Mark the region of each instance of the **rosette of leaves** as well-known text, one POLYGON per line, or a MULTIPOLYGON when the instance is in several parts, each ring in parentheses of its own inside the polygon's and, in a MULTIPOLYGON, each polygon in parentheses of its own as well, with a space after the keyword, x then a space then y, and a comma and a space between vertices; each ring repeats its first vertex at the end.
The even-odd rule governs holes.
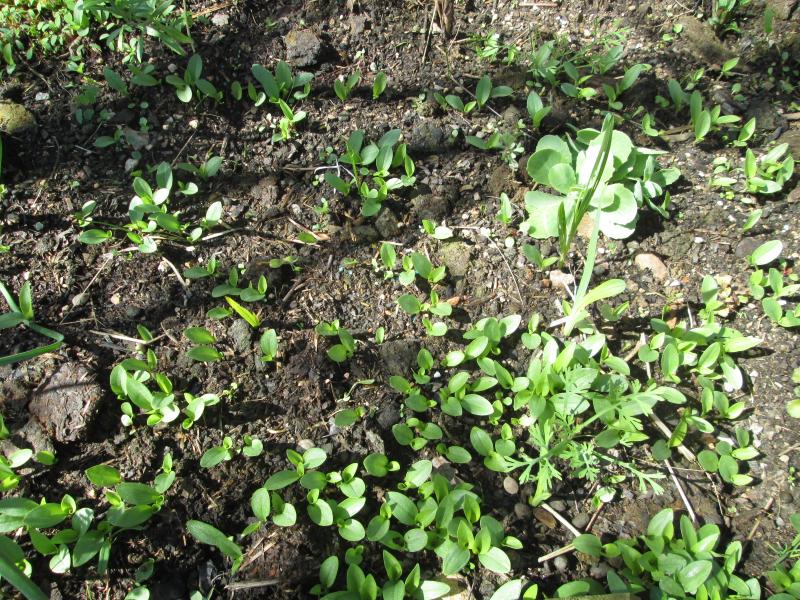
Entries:
POLYGON ((576 140, 550 135, 542 137, 527 164, 527 171, 533 181, 557 193, 533 190, 526 193, 525 202, 528 217, 519 227, 534 238, 541 239, 563 235, 563 227, 573 222, 579 222, 585 212, 592 211, 598 214, 600 231, 610 238, 621 239, 629 237, 635 229, 639 209, 646 205, 667 217, 666 206, 656 204, 666 187, 679 177, 679 171, 673 168, 661 169, 655 159, 662 152, 636 147, 627 135, 618 131, 611 132, 607 158, 603 160, 603 140, 613 121, 607 120, 602 133, 592 129, 579 130, 576 140), (581 201, 591 192, 588 202, 581 201))

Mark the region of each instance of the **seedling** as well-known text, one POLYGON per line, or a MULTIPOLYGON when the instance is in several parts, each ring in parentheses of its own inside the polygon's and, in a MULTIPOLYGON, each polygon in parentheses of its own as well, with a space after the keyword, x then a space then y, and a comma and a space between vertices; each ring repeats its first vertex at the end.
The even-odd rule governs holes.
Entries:
MULTIPOLYGON (((214 177, 218 174, 223 163, 222 157, 218 156, 211 156, 208 159, 201 163, 199 167, 185 162, 177 164, 176 168, 188 172, 201 178, 207 180, 214 177)), ((187 195, 187 191, 182 189, 181 192, 185 195, 187 195)))
POLYGON ((263 274, 259 276, 254 286, 252 281, 248 282, 247 287, 239 287, 240 279, 239 272, 234 266, 229 270, 227 281, 214 287, 212 291, 212 297, 217 298, 225 296, 231 296, 239 298, 241 301, 251 303, 263 300, 266 296, 268 284, 266 278, 263 274))
POLYGON ((552 257, 544 258, 541 253, 538 247, 529 244, 525 244, 522 248, 524 256, 540 269, 542 270, 554 264, 559 259, 556 257, 552 257))
POLYGON ((201 543, 211 545, 215 547, 223 553, 232 563, 231 572, 235 573, 240 566, 244 556, 241 547, 218 529, 206 523, 195 520, 189 520, 186 524, 186 529, 192 537, 201 543))
POLYGON ((239 448, 234 448, 233 440, 228 436, 224 437, 220 446, 215 446, 210 448, 204 452, 200 460, 200 466, 207 469, 212 468, 222 463, 233 459, 234 455, 240 453, 248 457, 255 457, 260 456, 263 452, 263 444, 260 439, 245 435, 243 438, 243 445, 239 448))
POLYGON ((698 461, 705 470, 712 473, 718 473, 724 482, 737 486, 747 486, 754 480, 751 476, 740 472, 740 461, 751 460, 758 456, 758 452, 750 443, 750 433, 741 428, 736 428, 737 448, 729 442, 724 440, 718 440, 713 450, 704 450, 697 454, 698 461))
POLYGON ((62 346, 64 335, 34 322, 34 313, 30 281, 27 281, 21 286, 17 302, 4 284, 0 281, 0 292, 8 305, 10 312, 0 314, 0 331, 21 325, 36 333, 52 340, 52 342, 32 349, 5 356, 0 356, 0 366, 7 365, 26 360, 54 351, 62 346))
MULTIPOLYGON (((167 452, 152 486, 136 482, 124 482, 118 470, 108 465, 97 465, 86 470, 86 477, 94 485, 105 488, 103 496, 110 506, 102 511, 87 507, 78 508, 76 500, 67 494, 59 502, 35 501, 26 497, 6 498, 0 508, 0 516, 8 526, 19 532, 15 539, 26 533, 34 550, 44 557, 50 557, 49 566, 53 573, 61 574, 86 564, 97 556, 97 573, 106 574, 113 543, 122 531, 140 529, 163 506, 164 496, 176 477, 172 469, 172 456, 167 452), (69 526, 57 529, 69 518, 69 526)), ((44 598, 19 571, 15 563, 26 564, 26 570, 30 575, 30 567, 20 546, 10 538, 2 536, 5 550, 0 560, 3 576, 29 598, 44 598)))
POLYGON ((373 100, 376 100, 383 94, 387 87, 388 79, 384 72, 380 71, 376 76, 373 84, 372 93, 373 100))
POLYGON ((350 96, 353 89, 357 86, 361 79, 361 74, 360 70, 356 70, 345 78, 343 77, 337 78, 334 82, 334 90, 337 97, 344 103, 350 96))
POLYGON ((200 327, 189 327, 184 331, 184 335, 192 342, 196 345, 189 349, 186 354, 191 359, 202 362, 215 362, 221 359, 223 355, 213 347, 217 340, 206 328, 200 327))
POLYGON ((414 252, 403 257, 402 263, 403 272, 399 274, 398 279, 402 285, 409 285, 414 282, 416 276, 420 276, 431 284, 439 283, 446 276, 446 267, 443 265, 434 267, 429 259, 425 255, 418 252, 414 252))
POLYGON ((210 98, 218 102, 222 100, 222 92, 218 91, 212 83, 201 77, 203 68, 202 59, 199 54, 194 54, 190 58, 182 79, 172 74, 167 75, 165 79, 167 83, 171 85, 175 88, 178 99, 182 102, 187 103, 191 101, 196 89, 196 94, 199 99, 210 98))
POLYGON ((285 141, 290 139, 296 128, 297 124, 304 120, 306 116, 306 112, 301 110, 294 112, 284 100, 280 99, 277 102, 283 115, 278 124, 278 132, 274 133, 271 141, 285 141))
POLYGON ((520 230, 538 239, 558 236, 560 259, 563 264, 582 218, 587 214, 591 214, 599 231, 614 239, 624 239, 633 233, 638 215, 638 209, 646 204, 664 216, 668 205, 668 196, 660 206, 654 202, 664 193, 664 188, 679 177, 678 169, 659 169, 655 159, 658 152, 636 148, 625 134, 613 131, 613 118, 607 114, 601 133, 591 129, 579 131, 576 143, 569 143, 555 136, 545 136, 538 142, 536 152, 528 159, 527 170, 533 181, 556 190, 562 195, 554 195, 536 190, 527 192, 525 196, 525 205, 530 217, 521 223, 520 230))
POLYGON ((328 323, 323 321, 317 324, 315 331, 319 334, 328 337, 338 337, 339 343, 332 346, 327 352, 328 357, 335 362, 340 363, 352 357, 355 352, 356 347, 354 338, 347 329, 340 327, 338 319, 328 323))
POLYGON ((641 73, 651 69, 650 65, 644 64, 636 64, 626 70, 620 81, 614 85, 604 84, 602 86, 607 99, 609 108, 617 111, 622 110, 623 104, 618 99, 622 94, 633 86, 636 82, 641 73))
POLYGON ((415 315, 428 312, 440 316, 449 316, 452 312, 452 307, 449 303, 439 300, 438 294, 431 289, 430 296, 430 302, 421 302, 414 296, 410 294, 404 294, 397 299, 398 305, 407 313, 411 315, 415 315))
POLYGON ((425 233, 434 239, 439 240, 446 240, 452 238, 454 234, 452 229, 444 224, 440 225, 436 225, 435 222, 425 219, 422 222, 422 228, 425 233))
POLYGON ((251 69, 252 74, 260 85, 263 91, 257 91, 252 83, 248 83, 248 94, 258 107, 267 100, 277 105, 279 99, 285 101, 296 100, 301 100, 307 97, 311 90, 312 73, 301 72, 294 76, 288 63, 281 61, 276 66, 274 74, 259 64, 254 64, 251 69))
POLYGON ((552 108, 551 106, 545 106, 541 98, 533 89, 528 96, 526 105, 528 113, 532 121, 535 130, 539 129, 544 118, 551 112, 552 108))
POLYGON ((273 362, 277 356, 278 350, 279 339, 275 330, 272 329, 265 330, 260 339, 259 344, 262 354, 261 358, 262 362, 273 362))
POLYGON ((395 147, 401 135, 400 130, 394 129, 384 134, 377 143, 364 144, 364 132, 360 130, 353 131, 348 139, 345 153, 337 158, 336 173, 330 170, 325 173, 325 181, 344 196, 348 196, 354 186, 362 200, 361 213, 365 216, 374 216, 380 211, 381 205, 391 191, 413 185, 416 180, 414 176, 415 168, 413 160, 407 155, 406 144, 400 144, 395 147), (398 177, 390 177, 391 171, 400 168, 406 173, 398 177), (342 164, 350 165, 351 170, 347 170, 342 164), (348 179, 341 177, 342 173, 347 173, 348 179))
POLYGON ((480 79, 477 84, 474 96, 474 100, 470 101, 465 104, 461 98, 453 94, 444 96, 438 93, 433 96, 439 104, 445 108, 449 106, 465 115, 477 109, 483 109, 490 99, 505 97, 512 95, 513 91, 509 86, 493 86, 491 80, 488 75, 484 75, 480 79))
MULTIPOLYGON (((100 222, 89 218, 95 207, 95 204, 85 204, 77 217, 79 221, 85 224, 95 223, 103 225, 105 229, 96 228, 85 230, 79 235, 78 240, 90 245, 103 243, 112 238, 114 230, 124 232, 129 240, 133 242, 142 254, 156 253, 160 241, 165 240, 175 243, 193 244, 199 241, 205 232, 219 224, 222 218, 223 210, 221 201, 214 201, 206 211, 205 217, 194 226, 180 221, 180 211, 174 211, 170 209, 174 180, 171 166, 165 162, 161 162, 156 169, 156 187, 155 191, 142 177, 136 177, 133 182, 133 188, 135 195, 129 204, 128 215, 130 223, 123 226, 100 222)), ((180 185, 187 194, 193 194, 196 190, 196 186, 180 185)))
POLYGON ((783 187, 791 178, 794 172, 794 159, 788 152, 788 144, 784 143, 776 146, 763 156, 757 158, 751 149, 747 148, 744 165, 744 172, 747 191, 751 193, 766 194, 773 194, 781 191, 783 187))
MULTIPOLYGON (((583 534, 575 538, 573 544, 577 550, 593 557, 620 559, 620 567, 608 573, 608 587, 613 592, 638 593, 650 590, 676 598, 708 597, 759 600, 761 592, 757 579, 744 580, 735 574, 737 565, 742 560, 742 542, 736 541, 717 551, 721 536, 719 527, 711 523, 696 529, 687 515, 681 515, 679 532, 674 525, 673 509, 663 509, 649 521, 646 534, 634 539, 620 539, 604 545, 594 534, 583 534)), ((605 593, 605 587, 594 581, 583 579, 563 585, 556 591, 556 597, 563 598, 579 595, 605 593)))
POLYGON ((731 124, 740 121, 740 117, 736 115, 721 115, 721 105, 716 105, 710 110, 703 107, 703 98, 699 91, 695 90, 692 94, 689 101, 690 109, 691 121, 695 135, 695 141, 699 142, 703 141, 708 133, 719 130, 721 125, 731 124))

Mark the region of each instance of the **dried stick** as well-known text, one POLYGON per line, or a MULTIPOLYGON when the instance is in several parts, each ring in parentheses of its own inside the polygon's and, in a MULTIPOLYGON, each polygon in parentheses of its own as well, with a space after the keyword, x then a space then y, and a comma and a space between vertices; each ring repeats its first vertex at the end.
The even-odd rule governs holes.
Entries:
POLYGON ((697 517, 686 494, 675 473, 669 460, 665 460, 664 462, 676 487, 681 498, 693 523, 697 525, 697 517))
POLYGON ((582 533, 570 522, 548 504, 545 502, 541 504, 542 508, 548 512, 554 517, 576 537, 582 533))

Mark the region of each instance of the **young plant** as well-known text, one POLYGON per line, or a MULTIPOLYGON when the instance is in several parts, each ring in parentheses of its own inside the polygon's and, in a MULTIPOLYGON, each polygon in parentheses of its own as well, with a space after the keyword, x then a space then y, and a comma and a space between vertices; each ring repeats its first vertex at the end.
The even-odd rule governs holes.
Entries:
POLYGON ((384 72, 380 71, 376 76, 373 85, 372 92, 372 96, 373 100, 376 100, 383 94, 387 87, 388 79, 384 72))
POLYGON ((279 100, 289 101, 296 100, 301 100, 307 97, 311 90, 312 73, 302 72, 295 76, 287 63, 280 61, 276 66, 274 74, 260 64, 254 64, 251 68, 251 72, 263 91, 256 90, 251 81, 248 85, 248 92, 255 105, 259 106, 268 100, 272 103, 277 104, 279 100))
POLYGON ((199 99, 210 98, 218 102, 222 100, 222 92, 218 91, 212 83, 201 77, 203 65, 201 56, 197 54, 193 54, 189 60, 187 67, 182 78, 172 74, 167 75, 165 79, 168 84, 172 85, 175 89, 176 95, 180 101, 186 103, 190 102, 195 94, 199 99))
POLYGON ((184 332, 184 336, 188 338, 195 345, 188 350, 186 354, 188 358, 202 362, 214 362, 219 360, 224 356, 212 346, 218 341, 213 334, 203 327, 188 327, 184 332))
POLYGON ((34 322, 34 313, 30 281, 26 281, 21 287, 18 297, 18 301, 16 301, 6 286, 0 281, 0 292, 8 305, 10 312, 0 314, 0 331, 13 328, 21 325, 35 333, 50 339, 53 342, 32 349, 0 357, 0 366, 7 365, 26 360, 54 351, 62 346, 64 335, 34 322))
MULTIPOLYGON (((175 243, 194 244, 200 240, 204 233, 218 225, 222 219, 223 207, 220 201, 213 202, 207 209, 204 217, 194 225, 180 221, 181 211, 171 209, 174 180, 172 169, 169 163, 161 162, 156 169, 156 190, 141 177, 136 177, 133 182, 134 196, 129 205, 128 212, 130 223, 122 226, 110 223, 102 223, 88 218, 95 206, 84 205, 78 220, 86 224, 93 223, 103 225, 106 229, 94 228, 83 231, 77 239, 83 243, 92 245, 102 243, 112 238, 114 231, 122 231, 137 247, 143 254, 156 253, 160 241, 165 240, 175 243)), ((180 185, 181 190, 175 194, 192 195, 196 190, 196 186, 180 185)))
POLYGON ((746 188, 749 193, 766 194, 773 194, 781 191, 783 187, 793 176, 795 163, 793 157, 788 152, 788 143, 778 145, 761 157, 757 158, 751 149, 747 148, 744 164, 744 172, 746 184, 746 188))
POLYGON ((552 108, 551 106, 545 106, 540 96, 533 90, 529 93, 526 104, 527 111, 532 121, 535 130, 539 129, 544 118, 551 112, 552 108))
POLYGON ((437 102, 443 107, 450 107, 460 112, 465 115, 470 113, 474 110, 484 108, 490 99, 505 97, 512 95, 514 90, 507 86, 493 86, 491 80, 488 75, 483 75, 477 83, 474 96, 474 100, 469 101, 465 104, 462 99, 458 96, 451 94, 444 96, 438 93, 434 95, 437 102))
POLYGON ((352 357, 356 349, 355 341, 353 337, 346 328, 340 327, 339 320, 334 320, 328 323, 323 321, 317 324, 315 328, 316 333, 328 337, 338 337, 339 343, 332 346, 328 349, 327 354, 330 359, 337 363, 341 363, 352 357))
POLYGON ((602 83, 602 88, 606 96, 609 108, 618 111, 622 110, 623 104, 618 99, 622 94, 633 86, 636 82, 641 73, 651 69, 650 65, 644 64, 636 64, 626 70, 619 82, 613 85, 602 83))
POLYGON ((664 188, 676 180, 680 174, 676 169, 660 169, 655 159, 658 152, 636 148, 625 134, 613 131, 613 117, 606 115, 601 132, 586 130, 579 131, 576 142, 567 142, 555 136, 545 136, 538 142, 536 152, 528 159, 527 170, 533 181, 557 191, 559 196, 535 190, 525 194, 525 205, 529 216, 520 226, 520 230, 537 239, 558 237, 560 258, 563 263, 582 219, 587 213, 591 214, 599 231, 614 239, 624 239, 633 233, 640 208, 645 204, 665 216, 668 198, 659 206, 655 202, 664 192, 664 188))
POLYGON ((301 110, 295 112, 284 100, 280 99, 277 102, 284 116, 278 121, 278 130, 272 137, 273 142, 289 140, 295 131, 298 123, 304 120, 306 116, 306 112, 301 110))
POLYGON ((415 167, 413 160, 408 156, 406 144, 397 144, 401 134, 400 130, 394 129, 384 134, 377 143, 364 144, 364 132, 360 130, 353 131, 347 141, 345 153, 337 158, 336 173, 330 170, 325 173, 325 181, 344 196, 348 196, 354 187, 362 200, 361 214, 365 216, 374 216, 379 212, 382 204, 392 191, 413 185, 417 179, 414 177, 415 167), (405 173, 399 177, 391 177, 391 171, 402 168, 405 173), (347 179, 342 178, 342 173, 346 173, 347 179), (343 165, 349 165, 349 170, 343 165))
POLYGON ((412 284, 415 280, 416 276, 423 278, 430 284, 434 284, 440 282, 446 275, 446 267, 442 265, 435 268, 428 257, 417 251, 403 257, 402 266, 404 271, 399 274, 398 279, 401 284, 405 286, 412 284))
POLYGON ((719 130, 720 126, 735 123, 741 120, 739 116, 735 115, 721 115, 721 106, 717 105, 710 109, 704 108, 702 95, 696 89, 691 95, 689 100, 691 120, 696 142, 702 142, 710 132, 719 130))
MULTIPOLYGON (((646 534, 634 539, 619 539, 605 545, 594 534, 581 534, 573 542, 577 550, 593 557, 616 560, 620 566, 608 572, 608 589, 613 593, 655 593, 677 599, 700 598, 738 598, 744 600, 759 600, 761 593, 760 585, 755 578, 744 580, 736 574, 737 565, 742 559, 743 549, 742 542, 734 541, 717 550, 722 535, 719 527, 708 523, 697 529, 686 515, 681 515, 679 530, 674 527, 674 514, 672 509, 663 509, 649 521, 646 534)), ((594 580, 582 579, 561 586, 556 592, 556 598, 566 598, 579 595, 605 593, 605 587, 594 580)))
POLYGON ((353 89, 357 86, 361 79, 361 70, 357 70, 349 74, 346 78, 342 77, 338 78, 334 81, 334 90, 337 97, 344 103, 350 96, 353 89))

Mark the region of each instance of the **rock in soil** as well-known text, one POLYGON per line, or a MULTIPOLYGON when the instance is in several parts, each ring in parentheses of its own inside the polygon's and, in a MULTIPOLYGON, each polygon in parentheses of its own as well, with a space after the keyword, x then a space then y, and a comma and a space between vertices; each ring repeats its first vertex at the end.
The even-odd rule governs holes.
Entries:
POLYGON ((445 245, 441 252, 441 257, 442 261, 447 268, 448 273, 455 278, 460 278, 465 276, 470 266, 470 259, 471 249, 466 243, 460 242, 455 242, 445 245))
POLYGON ((435 122, 431 121, 423 121, 413 127, 408 142, 408 151, 410 155, 415 157, 421 154, 433 154, 441 152, 448 148, 452 147, 455 143, 454 138, 450 135, 450 131, 442 127, 435 122))
POLYGON ((316 64, 318 62, 322 47, 321 41, 313 31, 309 29, 303 29, 301 30, 292 30, 285 36, 284 41, 286 48, 286 61, 300 68, 316 64))
POLYGON ((655 279, 658 281, 665 281, 669 275, 668 269, 661 259, 654 254, 648 253, 640 253, 634 259, 635 265, 641 269, 650 271, 655 279))
POLYGON ((415 197, 410 201, 420 220, 440 221, 449 213, 449 204, 446 198, 438 195, 426 194, 422 194, 415 197))
POLYGON ((36 122, 32 114, 22 105, 12 102, 1 101, 0 104, 0 132, 12 135, 17 135, 36 128, 36 122))
POLYGON ((58 442, 66 442, 78 440, 83 434, 95 412, 97 405, 103 394, 103 390, 97 383, 94 375, 81 365, 76 363, 64 363, 42 388, 36 391, 28 407, 29 412, 37 419, 47 433, 58 442))

